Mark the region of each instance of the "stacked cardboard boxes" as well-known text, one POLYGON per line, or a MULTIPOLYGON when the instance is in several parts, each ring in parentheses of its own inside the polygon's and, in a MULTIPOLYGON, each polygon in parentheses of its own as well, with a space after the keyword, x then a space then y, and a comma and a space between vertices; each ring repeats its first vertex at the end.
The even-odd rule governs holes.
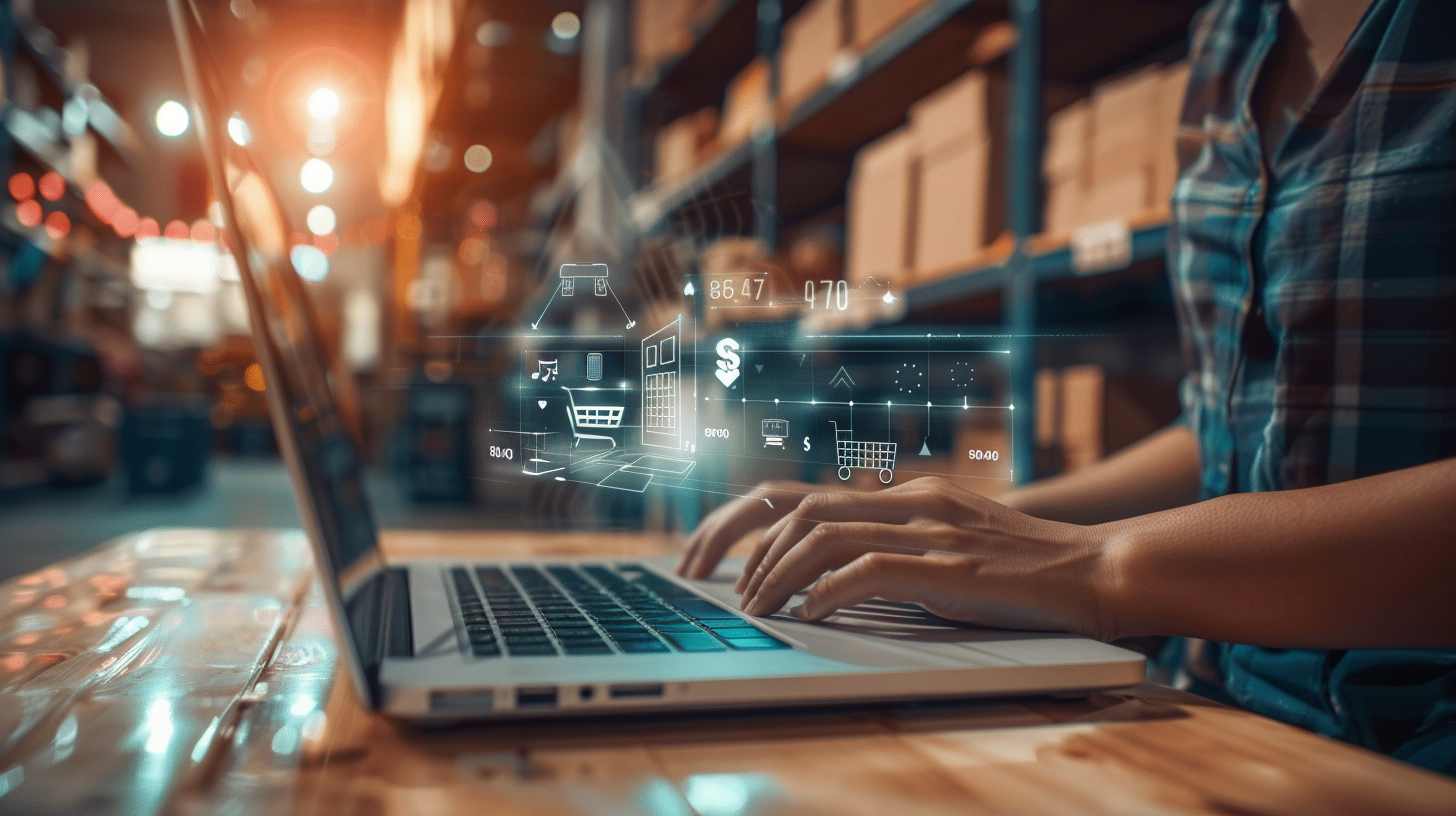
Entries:
POLYGON ((685 51, 691 43, 691 28, 696 15, 705 4, 699 0, 635 0, 633 43, 635 51, 634 62, 639 73, 650 72, 660 63, 685 51))
POLYGON ((780 102, 784 109, 790 109, 800 102, 827 79, 836 57, 851 44, 851 21, 847 0, 812 0, 785 24, 780 55, 780 102))
POLYGON ((1089 99, 1070 104, 1049 118, 1043 168, 1046 187, 1045 232, 1061 234, 1087 224, 1132 217, 1168 203, 1177 171, 1174 149, 1178 114, 1187 80, 1187 66, 1150 67, 1098 86, 1089 99))
POLYGON ((849 275, 852 280, 876 279, 898 285, 967 267, 997 238, 1004 229, 1005 130, 1002 125, 1005 106, 1004 83, 996 76, 976 70, 917 103, 910 111, 911 124, 865 147, 856 157, 849 197, 849 275))
POLYGON ((1005 84, 998 76, 975 70, 921 101, 911 109, 911 124, 920 160, 913 266, 917 275, 935 276, 939 272, 965 267, 1004 229, 1005 128, 1001 126, 1005 105, 1005 84))
POLYGON ((772 121, 773 112, 770 94, 770 77, 767 63, 760 57, 754 61, 731 81, 725 96, 719 139, 725 147, 735 145, 746 140, 760 127, 772 121))
POLYGON ((862 282, 874 277, 884 283, 902 283, 908 280, 913 264, 913 244, 916 219, 918 167, 916 138, 911 129, 902 128, 860 150, 855 159, 849 193, 848 251, 849 255, 847 274, 850 281, 862 282))
POLYGON ((692 174, 708 153, 712 152, 718 127, 718 112, 712 108, 707 108, 674 121, 664 127, 658 132, 656 144, 656 179, 659 184, 678 181, 692 174))
POLYGON ((1037 375, 1036 433, 1039 469, 1053 470, 1059 468, 1071 471, 1094 463, 1164 427, 1178 415, 1176 387, 1171 383, 1143 378, 1113 376, 1097 365, 1081 365, 1058 370, 1042 370, 1037 375))

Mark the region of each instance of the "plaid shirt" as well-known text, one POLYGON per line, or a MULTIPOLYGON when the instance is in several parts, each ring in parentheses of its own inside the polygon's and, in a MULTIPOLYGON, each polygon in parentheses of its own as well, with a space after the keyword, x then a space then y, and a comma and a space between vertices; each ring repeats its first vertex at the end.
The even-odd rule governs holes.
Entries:
MULTIPOLYGON (((1199 439, 1204 497, 1324 485, 1456 456, 1456 37, 1456 0, 1373 0, 1312 102, 1266 164, 1250 109, 1259 69, 1278 35, 1283 0, 1217 0, 1202 11, 1194 26, 1190 81, 1179 132, 1180 178, 1174 192, 1168 263, 1190 369, 1181 389, 1186 418, 1199 439)), ((1336 651, 1276 650, 1238 644, 1221 650, 1222 687, 1238 703, 1271 716, 1434 766, 1456 771, 1456 652, 1371 650, 1336 651)), ((1398 557, 1399 540, 1370 558, 1398 557)))

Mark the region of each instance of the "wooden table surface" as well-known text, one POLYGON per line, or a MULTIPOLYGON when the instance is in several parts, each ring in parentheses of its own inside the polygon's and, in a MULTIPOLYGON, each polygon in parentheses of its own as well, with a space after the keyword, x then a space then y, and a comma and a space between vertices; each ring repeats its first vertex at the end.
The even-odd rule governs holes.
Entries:
MULTIPOLYGON (((156 531, 120 540, 76 560, 0 585, 0 812, 607 813, 663 814, 1012 812, 1137 813, 1456 813, 1456 783, 1367 752, 1154 684, 1079 700, 1028 699, 562 722, 418 728, 392 723, 362 708, 350 682, 335 671, 339 651, 298 535, 156 531)), ((386 538, 390 555, 651 554, 673 545, 666 539, 404 533, 386 538)))

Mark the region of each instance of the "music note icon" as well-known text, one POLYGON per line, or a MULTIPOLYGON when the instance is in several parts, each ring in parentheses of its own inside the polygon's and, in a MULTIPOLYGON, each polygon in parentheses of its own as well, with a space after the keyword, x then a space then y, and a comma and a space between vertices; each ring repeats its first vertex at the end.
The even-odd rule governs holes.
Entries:
POLYGON ((559 361, 556 359, 540 359, 538 362, 538 370, 531 375, 531 380, 538 380, 543 383, 548 383, 559 377, 559 361))

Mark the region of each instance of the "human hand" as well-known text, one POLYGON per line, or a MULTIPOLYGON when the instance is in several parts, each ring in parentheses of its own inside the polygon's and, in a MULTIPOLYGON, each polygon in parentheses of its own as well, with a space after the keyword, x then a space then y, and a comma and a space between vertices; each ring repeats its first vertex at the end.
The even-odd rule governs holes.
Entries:
POLYGON ((813 585, 797 616, 812 620, 824 619, 835 611, 877 597, 920 604, 940 617, 1002 628, 1070 631, 1109 638, 1114 630, 1102 610, 1105 592, 1115 574, 1096 528, 1046 521, 1020 513, 938 477, 925 477, 876 493, 816 493, 806 496, 767 531, 749 559, 737 586, 745 612, 756 615, 773 614, 800 590, 813 585))
POLYGON ((701 579, 710 576, 729 548, 753 530, 767 527, 797 507, 806 495, 827 492, 823 486, 800 482, 778 481, 762 483, 747 495, 735 499, 711 512, 696 529, 677 568, 677 574, 692 579, 701 579))

